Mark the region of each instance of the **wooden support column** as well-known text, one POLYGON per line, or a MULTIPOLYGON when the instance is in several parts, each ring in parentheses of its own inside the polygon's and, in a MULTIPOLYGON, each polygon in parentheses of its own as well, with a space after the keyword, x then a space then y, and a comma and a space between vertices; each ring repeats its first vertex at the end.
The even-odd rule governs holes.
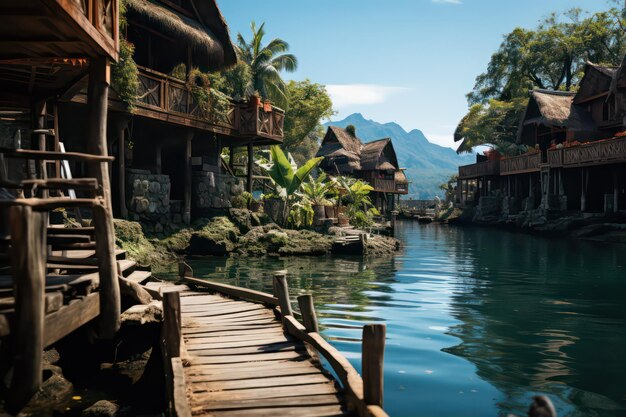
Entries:
POLYGON ((126 140, 125 139, 125 127, 121 125, 118 129, 118 180, 119 196, 118 194, 119 202, 119 210, 120 216, 124 219, 128 219, 128 212, 126 204, 125 161, 126 140))
POLYGON ((180 296, 179 292, 165 292, 163 295, 163 336, 167 358, 180 357, 181 349, 182 332, 181 331, 182 321, 181 317, 180 296))
POLYGON ((156 174, 162 174, 162 144, 158 141, 155 145, 155 170, 156 174))
MULTIPOLYGON (((38 130, 44 130, 46 127, 47 104, 45 100, 40 102, 36 103, 35 107, 34 124, 34 128, 38 130)), ((33 138, 37 143, 37 150, 46 151, 46 133, 38 133, 33 138)), ((39 178, 42 179, 47 179, 47 172, 45 159, 38 162, 39 178)), ((46 199, 49 195, 49 190, 45 189, 41 191, 41 197, 46 199)), ((34 144, 31 142, 31 148, 34 148, 34 144)))
POLYGON ((314 305, 312 295, 302 295, 297 298, 304 325, 308 332, 312 332, 319 333, 319 327, 314 305))
POLYGON ((276 273, 274 277, 273 285, 276 297, 278 298, 282 316, 293 316, 289 295, 288 285, 287 278, 285 273, 276 273))
POLYGON ((247 181, 246 188, 249 193, 252 193, 253 189, 253 168, 254 164, 253 155, 253 148, 252 144, 248 144, 247 147, 247 181))
POLYGON ((20 410, 40 388, 42 381, 42 363, 45 301, 46 225, 46 214, 31 211, 31 207, 15 206, 10 209, 10 223, 12 243, 11 250, 11 259, 13 271, 13 285, 15 297, 15 312, 13 336, 14 367, 10 389, 6 405, 8 410, 15 412, 20 410))
MULTIPOLYGON (((97 179, 99 187, 99 193, 103 199, 102 204, 95 205, 93 209, 93 219, 96 230, 96 256, 98 260, 100 283, 100 310, 99 325, 100 337, 107 339, 112 338, 120 327, 120 293, 115 254, 115 239, 112 214, 111 188, 108 163, 104 162, 89 163, 87 167, 89 175, 97 179)), ((87 149, 89 153, 102 156, 108 155, 107 137, 108 91, 110 83, 110 64, 107 57, 92 58, 89 70, 88 99, 87 111, 88 111, 87 149)))
POLYGON ((588 177, 587 169, 585 168, 581 168, 581 204, 580 208, 581 212, 587 211, 586 210, 586 196, 588 177))
MULTIPOLYGON (((53 115, 54 121, 53 119, 54 131, 54 152, 60 152, 60 138, 59 125, 58 106, 57 102, 53 102, 53 115)), ((62 178, 61 171, 61 160, 57 160, 55 163, 55 178, 62 178)))
POLYGON ((618 172, 619 166, 618 168, 617 166, 613 168, 613 182, 614 190, 613 194, 614 199, 613 206, 613 211, 616 215, 619 209, 619 177, 618 172))
POLYGON ((386 325, 377 324, 375 325, 366 325, 363 329, 362 365, 364 400, 366 404, 383 407, 383 399, 384 375, 383 370, 386 329, 386 325))
POLYGON ((235 148, 232 146, 230 146, 229 149, 229 167, 232 173, 236 172, 235 171, 234 160, 235 148))
POLYGON ((194 134, 194 130, 189 130, 187 133, 185 148, 184 180, 184 199, 183 222, 188 225, 191 223, 191 203, 192 181, 192 141, 194 134))

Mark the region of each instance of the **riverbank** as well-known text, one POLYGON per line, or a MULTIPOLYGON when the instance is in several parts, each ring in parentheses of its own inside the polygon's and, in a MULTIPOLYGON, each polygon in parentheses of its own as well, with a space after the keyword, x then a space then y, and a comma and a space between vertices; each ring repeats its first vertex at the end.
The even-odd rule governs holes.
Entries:
MULTIPOLYGON (((140 223, 115 219, 116 245, 128 252, 129 256, 141 264, 150 265, 154 272, 167 272, 176 264, 176 260, 183 256, 265 256, 278 257, 301 256, 323 256, 329 254, 336 239, 349 233, 354 234, 354 229, 331 227, 327 229, 311 230, 306 229, 298 230, 282 228, 271 221, 266 215, 243 209, 230 209, 227 216, 215 217, 211 219, 199 219, 188 228, 183 228, 170 235, 153 236, 145 234, 140 223)), ((365 242, 366 254, 374 256, 393 255, 400 247, 400 242, 392 237, 374 235, 365 242)))
POLYGON ((549 212, 541 209, 525 211, 512 215, 496 214, 481 215, 475 208, 466 208, 458 216, 447 219, 448 224, 464 226, 477 226, 498 228, 552 237, 566 237, 591 241, 626 244, 626 219, 616 216, 606 216, 602 214, 583 213, 577 212, 559 213, 549 212))

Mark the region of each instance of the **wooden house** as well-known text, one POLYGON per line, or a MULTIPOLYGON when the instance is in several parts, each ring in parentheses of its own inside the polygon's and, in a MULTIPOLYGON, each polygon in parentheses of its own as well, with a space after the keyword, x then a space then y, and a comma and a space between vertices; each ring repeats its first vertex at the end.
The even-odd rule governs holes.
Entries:
POLYGON ((398 160, 390 138, 364 143, 354 134, 347 130, 342 128, 330 126, 316 155, 325 157, 320 167, 330 175, 349 175, 367 182, 375 189, 372 193, 372 200, 375 206, 382 212, 393 210, 400 195, 408 194, 408 181, 404 172, 399 166, 398 160))
POLYGON ((497 174, 486 162, 460 167, 461 189, 477 176, 488 174, 499 177, 502 190, 506 197, 506 206, 512 210, 569 210, 613 214, 618 212, 626 203, 624 180, 626 156, 626 140, 620 132, 625 131, 626 101, 626 65, 622 64, 619 68, 601 66, 588 63, 577 92, 559 92, 544 90, 531 91, 529 103, 519 126, 517 142, 528 146, 526 154, 499 159, 497 174))
MULTIPOLYGON (((276 107, 243 101, 220 95, 219 109, 203 107, 194 94, 193 70, 214 71, 225 69, 237 62, 227 25, 215 1, 183 0, 127 0, 126 25, 122 35, 134 49, 133 59, 138 69, 139 88, 131 109, 114 88, 109 101, 110 110, 108 143, 109 149, 118 158, 113 167, 113 193, 116 215, 140 221, 149 231, 158 232, 171 224, 189 223, 192 217, 203 217, 230 207, 231 194, 253 189, 252 163, 253 147, 282 143, 284 112, 276 107), (224 147, 247 147, 248 161, 245 188, 242 179, 234 177, 231 170, 222 163, 221 154, 224 147)), ((76 121, 84 111, 85 89, 67 100, 62 110, 75 116, 64 118, 73 122, 60 125, 67 134, 78 139, 81 126, 76 121)))
POLYGON ((43 381, 42 350, 88 322, 97 320, 98 336, 110 339, 120 326, 120 292, 114 244, 109 173, 110 158, 107 154, 107 102, 110 79, 110 64, 118 59, 118 0, 24 0, 20 1, 0 0, 0 166, 0 344, 2 391, 5 410, 16 414, 40 387, 43 381), (76 147, 64 145, 59 135, 59 99, 84 79, 88 87, 84 117, 86 122, 76 147), (53 224, 53 211, 63 208, 90 214, 93 226, 74 229, 70 236, 53 224), (70 165, 80 166, 89 178, 70 178, 70 165))

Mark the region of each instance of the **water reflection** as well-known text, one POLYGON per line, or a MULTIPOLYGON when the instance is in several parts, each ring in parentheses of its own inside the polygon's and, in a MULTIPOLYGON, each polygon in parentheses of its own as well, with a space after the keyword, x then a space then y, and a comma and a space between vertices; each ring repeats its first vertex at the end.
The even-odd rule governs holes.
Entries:
POLYGON ((370 259, 350 258, 297 258, 291 259, 215 258, 191 261, 195 275, 271 293, 271 272, 283 269, 289 270, 289 284, 293 299, 304 293, 313 293, 324 334, 359 370, 361 327, 365 322, 386 322, 388 336, 385 363, 385 407, 393 416, 504 416, 511 411, 523 416, 533 394, 537 392, 549 393, 555 400, 561 416, 626 416, 626 385, 622 381, 626 366, 623 353, 626 349, 626 281, 623 277, 626 264, 626 248, 543 238, 485 229, 461 229, 406 222, 399 228, 399 238, 405 242, 405 249, 395 257, 370 259))

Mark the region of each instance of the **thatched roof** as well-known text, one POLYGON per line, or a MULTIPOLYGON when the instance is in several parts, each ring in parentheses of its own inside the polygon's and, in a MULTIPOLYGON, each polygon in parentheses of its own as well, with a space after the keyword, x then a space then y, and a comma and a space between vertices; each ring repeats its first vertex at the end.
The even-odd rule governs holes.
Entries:
POLYGON ((397 158, 390 138, 386 138, 364 144, 361 153, 361 164, 363 170, 394 170, 398 168, 397 158), (387 153, 384 152, 388 146, 387 153))
POLYGON ((536 124, 551 127, 556 127, 565 128, 572 131, 595 131, 597 128, 590 114, 584 107, 578 106, 573 104, 575 93, 571 92, 562 92, 546 90, 536 90, 531 93, 531 98, 519 130, 520 137, 524 125, 536 124), (532 109, 538 109, 539 115, 532 115, 532 109))
POLYGON ((150 27, 169 36, 180 40, 182 45, 187 44, 193 46, 194 58, 200 61, 200 66, 212 70, 217 70, 232 65, 237 61, 228 32, 228 28, 214 0, 192 0, 192 5, 205 4, 200 9, 196 8, 197 21, 154 1, 148 0, 127 0, 128 14, 129 19, 150 27), (203 13, 198 11, 203 9, 203 13))
POLYGON ((394 175, 395 181, 396 183, 403 184, 408 184, 408 180, 403 170, 397 170, 394 175))
POLYGON ((587 62, 587 66, 596 70, 602 74, 610 78, 614 77, 618 69, 618 67, 606 66, 594 64, 590 62, 587 62))

